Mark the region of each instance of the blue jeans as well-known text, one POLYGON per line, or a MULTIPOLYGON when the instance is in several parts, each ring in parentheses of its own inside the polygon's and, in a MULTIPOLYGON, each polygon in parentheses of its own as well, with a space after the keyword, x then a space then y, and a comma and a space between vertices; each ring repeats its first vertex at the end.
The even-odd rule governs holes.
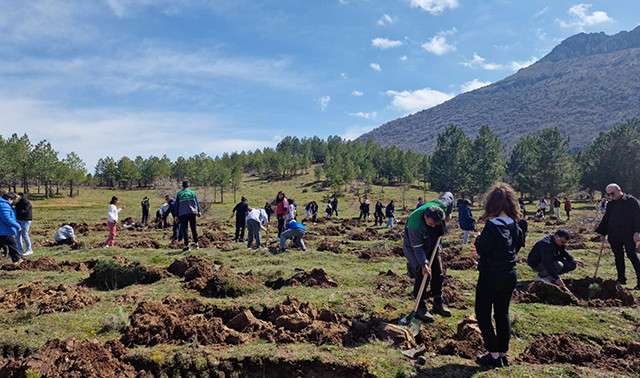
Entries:
POLYGON ((389 228, 393 228, 394 226, 394 218, 392 217, 388 217, 387 220, 387 227, 389 228))
POLYGON ((21 227, 21 231, 17 234, 17 243, 18 249, 21 254, 32 249, 32 245, 29 234, 30 228, 32 221, 17 221, 21 227))
POLYGON ((290 239, 293 241, 294 247, 304 250, 306 249, 303 238, 305 234, 305 231, 298 229, 288 229, 283 231, 280 237, 280 248, 283 252, 285 250, 286 240, 290 239))

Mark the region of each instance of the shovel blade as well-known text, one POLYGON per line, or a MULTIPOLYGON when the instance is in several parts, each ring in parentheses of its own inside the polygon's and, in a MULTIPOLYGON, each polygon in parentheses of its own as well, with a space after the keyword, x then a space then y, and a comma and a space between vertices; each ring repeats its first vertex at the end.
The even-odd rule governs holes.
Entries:
POLYGON ((409 329, 413 337, 416 337, 420 332, 422 324, 422 321, 414 317, 411 321, 409 325, 409 329))
POLYGON ((426 348, 424 344, 417 346, 414 348, 402 351, 401 353, 405 356, 411 359, 414 359, 425 352, 426 348))

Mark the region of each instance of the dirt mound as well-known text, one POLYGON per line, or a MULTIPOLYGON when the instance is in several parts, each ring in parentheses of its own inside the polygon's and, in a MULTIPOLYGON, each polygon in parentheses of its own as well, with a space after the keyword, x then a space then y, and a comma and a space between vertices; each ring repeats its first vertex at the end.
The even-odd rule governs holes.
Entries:
POLYGON ((381 271, 375 279, 376 289, 380 296, 387 298, 395 298, 399 297, 404 298, 408 296, 413 286, 412 282, 405 274, 399 275, 389 269, 387 272, 381 271))
POLYGON ((166 269, 171 273, 180 277, 184 278, 184 287, 188 289, 199 291, 202 296, 221 298, 226 297, 236 297, 244 295, 257 290, 257 284, 255 279, 252 274, 237 274, 223 267, 216 266, 209 261, 201 257, 193 256, 189 256, 183 259, 175 261, 166 269))
POLYGON ((20 265, 12 264, 4 264, 0 266, 0 270, 10 271, 17 270, 40 271, 62 271, 62 266, 55 260, 49 257, 42 257, 35 260, 24 260, 20 265))
POLYGON ((150 284, 156 282, 165 276, 165 273, 158 269, 153 267, 146 267, 136 262, 132 264, 125 259, 118 260, 114 258, 114 260, 98 260, 88 278, 83 281, 84 285, 97 288, 101 290, 114 290, 135 284, 150 284))
POLYGON ((476 320, 466 316, 457 326, 457 330, 453 338, 444 341, 438 348, 438 353, 445 355, 454 355, 470 359, 474 358, 483 351, 483 343, 481 333, 476 320))
POLYGON ((117 246, 124 249, 159 249, 163 247, 158 241, 151 239, 147 239, 135 240, 121 243, 117 246))
POLYGON ((265 286, 269 287, 276 290, 286 286, 298 286, 317 287, 326 288, 337 287, 337 283, 327 276, 326 272, 322 268, 317 268, 307 272, 303 270, 296 272, 293 276, 287 279, 279 278, 275 280, 265 282, 265 286))
POLYGON ((361 241, 367 241, 376 240, 378 237, 378 233, 375 229, 371 228, 368 228, 361 232, 356 231, 349 234, 349 238, 350 240, 361 241))
POLYGON ((319 251, 326 251, 335 253, 339 253, 338 254, 343 252, 342 243, 339 241, 332 240, 328 239, 322 239, 319 243, 317 249, 319 251))
POLYGON ((198 243, 200 247, 205 248, 217 248, 223 251, 230 251, 235 248, 228 242, 234 238, 229 234, 218 229, 217 228, 215 232, 206 228, 198 238, 198 243))
POLYGON ((347 230, 345 229, 347 228, 337 225, 329 225, 324 228, 320 228, 319 231, 320 235, 327 236, 341 236, 345 234, 347 230))
POLYGON ((48 341, 40 350, 20 360, 15 360, 3 367, 0 371, 1 376, 33 376, 52 377, 64 376, 69 377, 135 377, 136 373, 133 367, 123 361, 128 351, 118 342, 111 341, 104 344, 94 341, 78 341, 74 339, 62 341, 56 339, 48 341))
POLYGON ((477 262, 476 258, 470 255, 463 255, 461 249, 454 246, 449 247, 441 250, 440 254, 444 267, 454 270, 464 270, 475 269, 477 266, 477 262))
POLYGON ((640 374, 640 342, 630 342, 606 340, 571 334, 554 334, 540 336, 531 343, 519 357, 520 361, 539 364, 564 363, 597 368, 605 370, 623 371, 635 375, 640 374))
POLYGON ((365 249, 355 251, 360 258, 367 260, 373 258, 395 256, 401 257, 405 255, 401 246, 397 245, 388 245, 384 243, 379 243, 381 244, 376 244, 365 249))
POLYGON ((416 347, 417 343, 411 332, 407 328, 392 324, 380 319, 372 319, 368 321, 354 319, 344 344, 348 346, 356 346, 365 343, 379 340, 403 349, 408 349, 416 347))
POLYGON ((66 312, 79 309, 97 302, 98 298, 91 294, 86 288, 63 285, 44 287, 43 282, 38 281, 19 286, 16 290, 4 290, 0 291, 0 307, 7 309, 11 311, 18 310, 26 310, 34 312, 38 315, 59 312, 66 312))
POLYGON ((581 279, 568 279, 564 280, 567 287, 573 295, 563 290, 557 286, 539 281, 535 281, 531 283, 525 288, 518 288, 514 294, 514 299, 521 303, 543 303, 555 305, 582 305, 594 307, 608 307, 631 306, 636 305, 636 300, 629 290, 622 287, 614 280, 603 280, 599 278, 595 280, 589 277, 581 279))
MULTIPOLYGON (((466 290, 470 290, 473 288, 464 284, 459 280, 451 276, 445 275, 444 278, 442 290, 442 296, 444 303, 450 307, 458 309, 468 309, 467 303, 466 303, 462 294, 466 290)), ((433 297, 430 289, 427 294, 429 297, 433 297)))
POLYGON ((385 234, 384 233, 384 238, 388 240, 394 241, 398 241, 402 239, 403 238, 403 234, 402 230, 397 227, 396 228, 389 231, 385 234))

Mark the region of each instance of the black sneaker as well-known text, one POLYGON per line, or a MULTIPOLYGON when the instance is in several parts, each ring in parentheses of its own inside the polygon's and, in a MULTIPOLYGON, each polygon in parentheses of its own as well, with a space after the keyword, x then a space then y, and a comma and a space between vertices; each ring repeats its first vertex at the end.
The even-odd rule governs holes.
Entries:
POLYGON ((493 368, 498 368, 503 367, 503 363, 501 359, 502 358, 493 358, 490 353, 486 353, 485 355, 479 356, 476 359, 476 363, 481 366, 493 368))
POLYGON ((434 319, 431 313, 425 308, 421 308, 415 313, 416 318, 423 322, 428 323, 433 323, 434 319))
POLYGON ((618 278, 617 281, 620 285, 626 285, 627 283, 627 282, 626 278, 618 278))
POLYGON ((189 246, 185 246, 182 250, 184 252, 190 252, 190 250, 191 250, 189 246))

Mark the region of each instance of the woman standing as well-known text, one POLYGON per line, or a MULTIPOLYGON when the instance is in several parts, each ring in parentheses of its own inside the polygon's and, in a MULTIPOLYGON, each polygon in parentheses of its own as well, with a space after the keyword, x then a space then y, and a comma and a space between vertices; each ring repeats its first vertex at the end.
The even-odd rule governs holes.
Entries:
POLYGON ((275 211, 278 223, 277 226, 278 233, 278 237, 280 236, 284 228, 286 216, 288 215, 289 211, 289 204, 287 199, 284 193, 281 190, 277 195, 275 201, 276 209, 275 211))
POLYGON ((475 231, 475 220, 473 217, 471 210, 471 202, 467 199, 462 199, 458 201, 458 215, 459 225, 463 233, 463 243, 466 244, 468 243, 470 234, 475 231))
POLYGON ((511 332, 509 317, 509 309, 511 298, 517 282, 516 263, 516 256, 523 243, 523 235, 517 223, 521 215, 517 198, 515 192, 507 183, 497 183, 488 192, 482 218, 486 222, 483 230, 475 242, 475 249, 479 257, 479 276, 476 290, 475 313, 487 353, 477 358, 477 363, 483 366, 494 367, 508 366, 507 355, 511 332), (492 310, 496 326, 494 331, 491 315, 492 310))
POLYGON ((119 213, 122 209, 117 207, 118 202, 118 198, 115 196, 113 196, 110 202, 108 210, 108 222, 107 222, 109 234, 105 242, 105 248, 113 247, 115 240, 117 233, 117 225, 119 213))

